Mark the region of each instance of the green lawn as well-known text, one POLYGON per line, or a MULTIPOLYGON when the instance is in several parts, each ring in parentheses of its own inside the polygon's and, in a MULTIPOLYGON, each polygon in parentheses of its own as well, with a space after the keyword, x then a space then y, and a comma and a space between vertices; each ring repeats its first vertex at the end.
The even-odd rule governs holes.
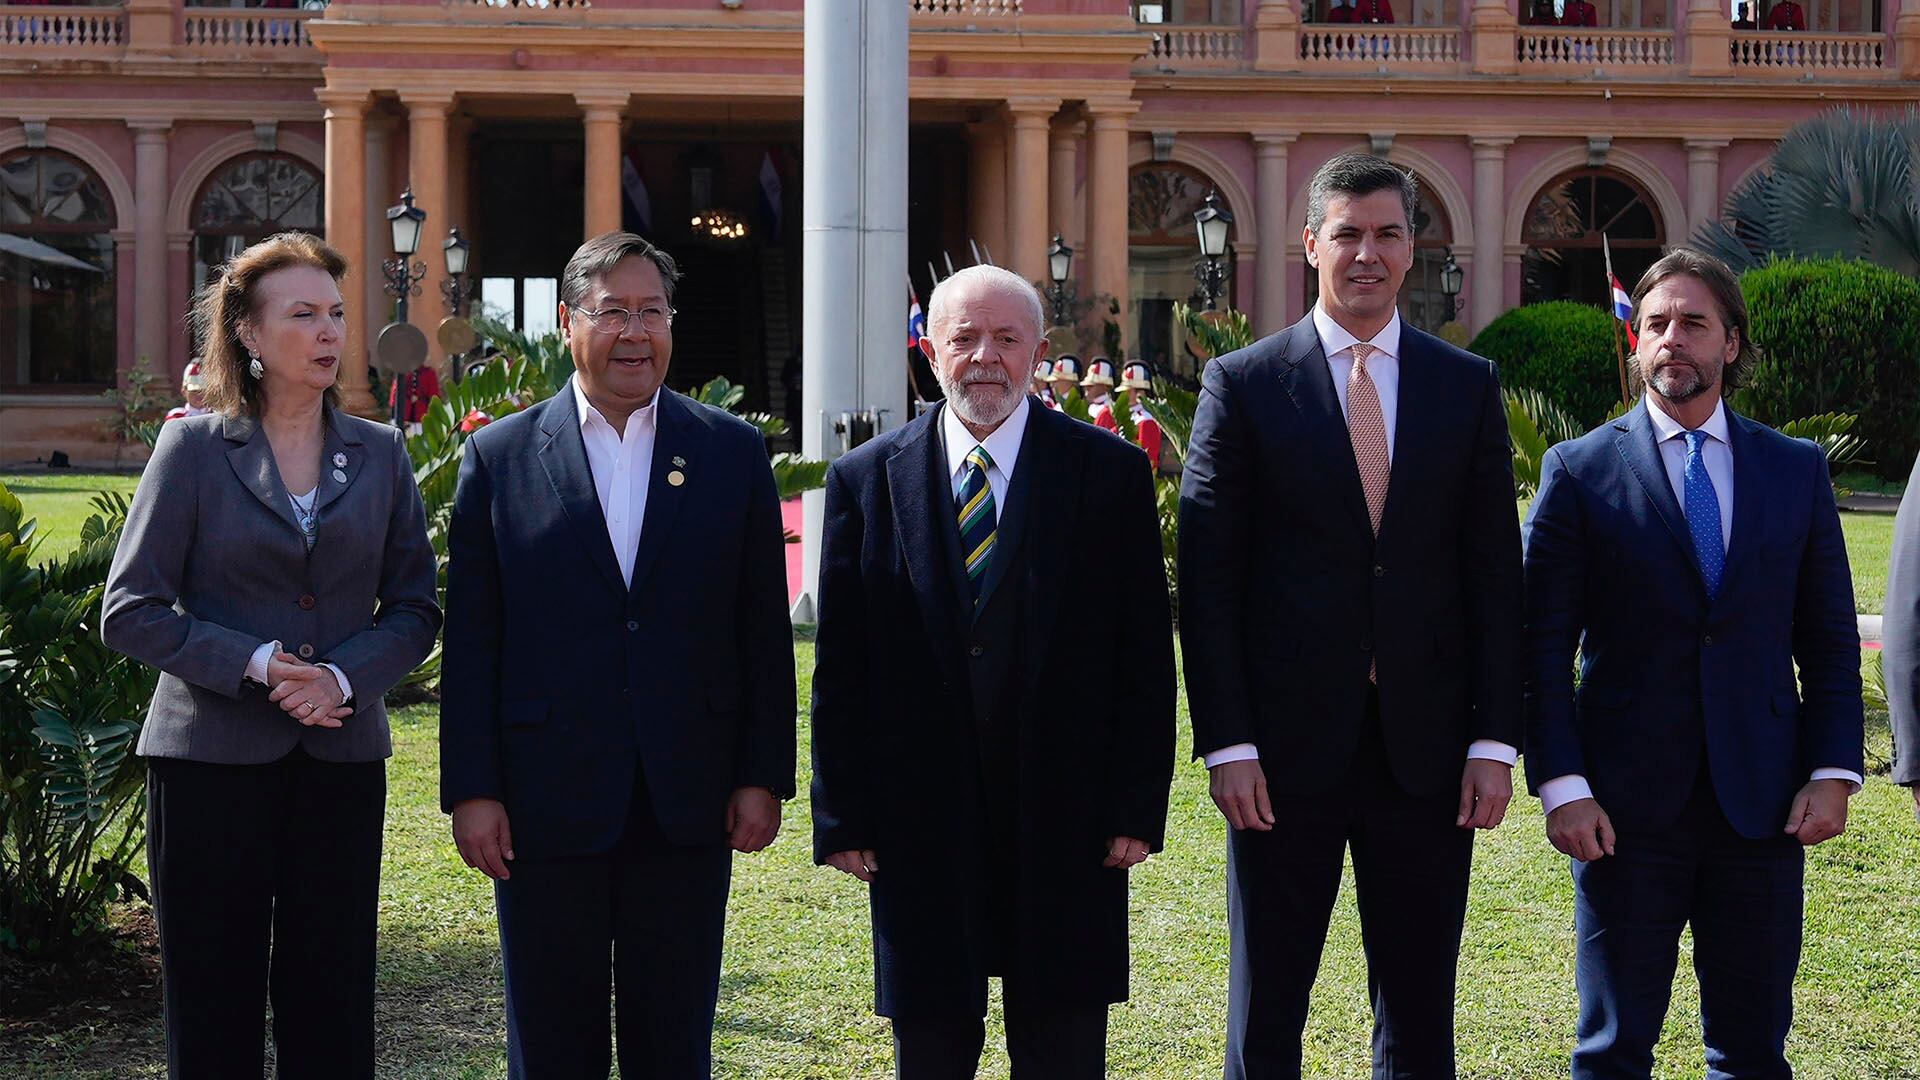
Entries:
POLYGON ((1841 518, 1852 573, 1857 612, 1881 614, 1883 608, 1895 516, 1889 513, 1841 511, 1841 518))
MULTIPOLYGON (((855 881, 810 865, 805 795, 787 807, 783 834, 769 851, 736 861, 716 1048, 722 1077, 890 1077, 888 1028, 870 1013, 872 965, 864 895, 855 881)), ((383 879, 379 1046, 382 1078, 498 1077, 504 1074, 501 985, 490 888, 457 860, 436 802, 436 713, 418 707, 397 716, 383 879)), ((1809 859, 1807 929, 1790 1060, 1807 1077, 1920 1077, 1914 1049, 1920 1042, 1920 833, 1909 794, 1884 779, 1888 739, 1883 715, 1872 725, 1870 758, 1881 770, 1854 801, 1849 833, 1815 850, 1809 859)), ((1481 837, 1460 970, 1459 1051, 1463 1077, 1563 1077, 1573 1038, 1571 888, 1566 862, 1546 844, 1536 803, 1523 798, 1505 827, 1481 837)), ((1109 1047, 1114 1077, 1190 1078, 1219 1073, 1226 984, 1224 826, 1206 796, 1203 772, 1183 751, 1174 792, 1169 850, 1133 873, 1133 999, 1113 1011, 1109 1047)), ((1334 919, 1306 1037, 1306 1073, 1318 1077, 1363 1077, 1368 1062, 1365 972, 1349 876, 1334 919)), ((103 1023, 97 1027, 0 1050, 0 1073, 21 1078, 159 1076, 164 1072, 158 1023, 103 1023)), ((1682 970, 1660 1053, 1660 1077, 1701 1076, 1695 981, 1682 970)), ((982 1076, 1007 1076, 1004 1041, 996 1022, 982 1076)), ((798 645, 802 702, 812 665, 812 644, 798 645)))
POLYGON ((138 473, 88 473, 37 469, 30 472, 0 473, 0 482, 22 501, 28 516, 37 519, 40 539, 40 555, 45 556, 63 554, 77 544, 82 523, 95 512, 90 501, 100 491, 119 491, 131 497, 139 478, 138 473))

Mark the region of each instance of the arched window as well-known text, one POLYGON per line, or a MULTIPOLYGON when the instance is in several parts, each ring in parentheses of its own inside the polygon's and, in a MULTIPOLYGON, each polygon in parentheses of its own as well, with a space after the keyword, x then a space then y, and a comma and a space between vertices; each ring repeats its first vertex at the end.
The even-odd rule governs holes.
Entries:
POLYGON ((1564 299, 1610 307, 1602 239, 1611 250, 1613 271, 1628 291, 1659 256, 1665 237, 1664 226, 1650 196, 1639 183, 1623 173, 1604 168, 1585 168, 1566 173, 1547 184, 1535 197, 1528 210, 1521 237, 1524 244, 1522 304, 1564 299))
MULTIPOLYGON (((1415 245, 1414 260, 1398 295, 1398 307, 1404 322, 1431 333, 1437 333, 1444 324, 1455 319, 1453 299, 1446 296, 1441 285, 1441 271, 1450 255, 1453 238, 1450 220, 1444 209, 1432 195, 1430 186, 1421 178, 1413 223, 1415 245)), ((1319 296, 1317 271, 1309 264, 1305 269, 1306 306, 1311 309, 1319 296)))
MULTIPOLYGON (((1199 363, 1185 348, 1185 333, 1174 321, 1173 306, 1181 301, 1197 308, 1205 303, 1195 270, 1200 254, 1194 216, 1215 186, 1212 180, 1197 170, 1178 163, 1148 163, 1134 167, 1129 183, 1129 292, 1137 323, 1135 359, 1145 360, 1159 371, 1188 376, 1197 375, 1199 363)), ((1221 307, 1232 307, 1237 284, 1231 276, 1216 303, 1221 307)), ((1232 268, 1238 223, 1229 228, 1227 251, 1221 262, 1232 268)), ((1233 212, 1222 193, 1216 197, 1219 207, 1233 212)))
POLYGON ((105 185, 82 161, 54 150, 23 150, 0 159, 0 358, 0 386, 105 386, 113 383, 116 361, 115 250, 111 233, 116 223, 115 209, 105 185))
POLYGON ((210 177, 196 200, 193 219, 194 239, 193 285, 197 291, 215 269, 248 246, 278 232, 293 230, 322 235, 324 216, 323 180, 318 172, 299 159, 286 154, 262 153, 235 158, 210 177))

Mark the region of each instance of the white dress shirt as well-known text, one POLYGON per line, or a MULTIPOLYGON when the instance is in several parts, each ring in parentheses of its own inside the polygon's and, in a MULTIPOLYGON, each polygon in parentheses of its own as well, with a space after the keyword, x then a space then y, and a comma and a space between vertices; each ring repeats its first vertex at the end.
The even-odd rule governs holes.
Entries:
MULTIPOLYGON (((1730 543, 1734 500, 1734 469, 1725 404, 1717 401, 1712 415, 1697 428, 1707 435, 1700 453, 1717 497, 1723 547, 1730 543)), ((1641 407, 1646 410, 1670 486, 1684 513, 1684 479, 1687 450, 1685 436, 1687 429, 1645 397, 1641 407)), ((1544 814, 1570 802, 1593 797, 1589 783, 1582 774, 1569 774, 1548 780, 1539 786, 1544 814)), ((1846 779, 1858 790, 1864 778, 1849 770, 1825 767, 1814 769, 1811 779, 1846 779)))
POLYGON ((952 490, 957 499, 962 487, 967 455, 977 446, 984 446, 992 464, 987 470, 988 485, 992 494, 997 523, 1003 513, 1008 488, 1027 425, 1030 406, 1029 400, 1024 394, 1012 414, 982 441, 974 437, 949 406, 941 409, 941 428, 952 490))
POLYGON ((647 502, 657 427, 658 391, 647 405, 629 414, 623 431, 618 431, 590 404, 577 378, 569 381, 576 404, 582 436, 599 503, 623 579, 630 585, 647 502))
MULTIPOLYGON (((1375 350, 1367 362, 1367 373, 1377 390, 1390 462, 1394 456, 1397 413, 1397 394, 1400 370, 1399 358, 1402 323, 1396 309, 1388 324, 1367 342, 1375 350)), ((1319 338, 1342 414, 1346 416, 1348 384, 1354 361, 1353 346, 1362 341, 1341 326, 1316 302, 1311 317, 1319 338)), ((1516 747, 1496 740, 1475 740, 1468 748, 1466 757, 1498 761, 1509 766, 1516 764, 1519 755, 1516 747)), ((1254 743, 1242 743, 1225 747, 1203 755, 1203 763, 1209 768, 1234 761, 1258 759, 1258 750, 1254 743)))

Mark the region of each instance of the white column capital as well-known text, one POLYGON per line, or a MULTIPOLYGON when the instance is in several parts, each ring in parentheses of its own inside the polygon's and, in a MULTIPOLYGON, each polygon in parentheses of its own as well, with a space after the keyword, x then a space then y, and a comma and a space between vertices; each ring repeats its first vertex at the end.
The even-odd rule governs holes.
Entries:
POLYGON ((1475 158, 1500 158, 1504 156, 1508 147, 1517 140, 1514 136, 1475 135, 1469 140, 1475 158))
POLYGON ((1299 132, 1254 132, 1251 137, 1256 147, 1256 153, 1262 156, 1278 155, 1285 156, 1288 146, 1298 140, 1299 132))
POLYGON ((1717 157, 1719 152, 1730 145, 1731 139, 1690 138, 1685 140, 1683 144, 1690 156, 1698 156, 1717 157))
POLYGON ((1061 105, 1061 98, 1018 97, 1006 99, 1006 108, 1016 128, 1022 128, 1049 125, 1054 114, 1058 112, 1061 105))
POLYGON ((1141 110, 1143 103, 1136 100, 1124 100, 1120 101, 1086 101, 1084 108, 1094 125, 1103 126, 1124 125, 1135 114, 1141 110))
POLYGON ((357 91, 331 87, 321 87, 314 91, 316 99, 324 106, 329 115, 339 114, 344 115, 352 114, 365 115, 371 104, 369 93, 364 90, 357 91))
POLYGON ((172 120, 143 119, 135 120, 126 120, 127 127, 135 133, 136 142, 149 143, 165 141, 172 127, 172 120))
POLYGON ((410 116, 436 114, 444 118, 451 111, 455 97, 452 92, 423 92, 413 93, 402 91, 398 97, 410 116))

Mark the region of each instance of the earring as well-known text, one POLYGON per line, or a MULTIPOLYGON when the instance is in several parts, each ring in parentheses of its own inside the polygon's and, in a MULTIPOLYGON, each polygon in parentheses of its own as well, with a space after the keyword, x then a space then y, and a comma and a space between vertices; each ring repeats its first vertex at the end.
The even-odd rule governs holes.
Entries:
POLYGON ((261 360, 258 354, 249 352, 250 358, 248 366, 248 371, 252 378, 258 380, 262 378, 264 374, 264 368, 261 360))

